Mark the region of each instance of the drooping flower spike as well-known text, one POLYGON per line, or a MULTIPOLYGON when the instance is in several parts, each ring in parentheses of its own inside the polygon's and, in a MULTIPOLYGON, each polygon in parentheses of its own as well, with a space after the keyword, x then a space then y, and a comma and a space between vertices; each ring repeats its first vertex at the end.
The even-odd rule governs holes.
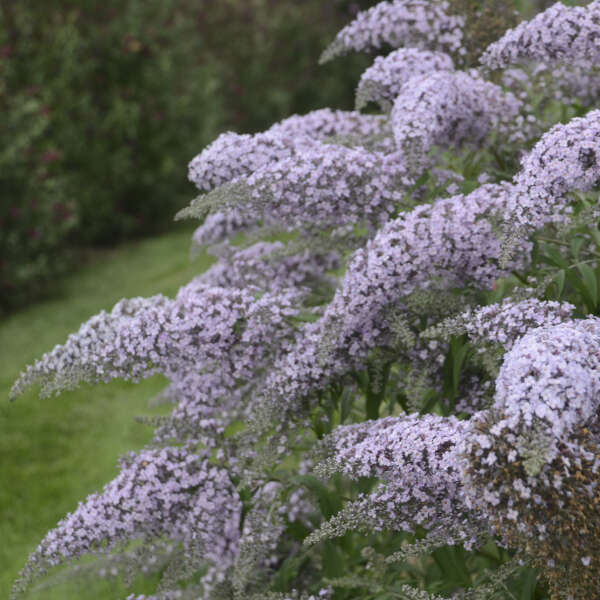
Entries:
POLYGON ((13 399, 30 386, 41 382, 43 396, 64 389, 71 389, 83 382, 109 381, 115 378, 134 380, 160 373, 172 378, 190 371, 218 367, 241 379, 251 374, 257 365, 270 351, 266 339, 275 349, 279 335, 290 336, 294 328, 285 320, 297 313, 298 291, 292 289, 255 298, 251 290, 217 288, 193 281, 180 290, 174 301, 160 295, 149 299, 121 300, 110 313, 103 312, 86 322, 76 334, 72 334, 64 345, 59 345, 25 370, 12 388, 13 399))
POLYGON ((570 63, 574 61, 589 61, 596 64, 600 58, 600 2, 595 0, 586 6, 566 6, 559 1, 529 21, 525 21, 509 31, 496 42, 490 45, 480 59, 483 64, 493 69, 502 68, 512 64, 529 61, 570 63))
POLYGON ((322 55, 319 62, 323 63, 351 51, 365 51, 378 50, 386 44, 395 48, 413 46, 420 49, 438 50, 450 54, 462 55, 462 46, 464 17, 450 14, 448 2, 431 2, 424 0, 393 0, 381 2, 368 10, 359 13, 353 21, 342 29, 322 55))
POLYGON ((427 51, 410 48, 401 48, 384 57, 377 57, 372 65, 361 76, 356 93, 356 107, 358 111, 372 101, 377 102, 384 111, 389 111, 395 99, 399 94, 406 83, 415 76, 422 75, 431 71, 454 70, 452 59, 444 53, 427 51))
POLYGON ((377 477, 385 482, 372 492, 347 505, 342 511, 309 537, 308 542, 315 542, 324 537, 339 536, 349 530, 372 531, 396 531, 415 532, 418 525, 427 528, 431 532, 444 533, 442 545, 456 543, 456 537, 468 545, 476 542, 482 527, 478 515, 465 504, 462 495, 462 461, 458 449, 472 428, 468 421, 460 421, 454 417, 412 414, 400 417, 390 417, 337 428, 324 442, 329 457, 320 468, 329 473, 339 471, 353 479, 361 477, 377 477))
POLYGON ((252 135, 229 132, 222 134, 191 161, 188 166, 188 178, 201 190, 206 192, 238 178, 249 176, 258 169, 292 156, 300 150, 310 148, 313 142, 339 138, 353 140, 355 145, 371 145, 374 150, 393 151, 393 143, 387 117, 372 115, 363 115, 357 112, 336 110, 325 108, 301 116, 295 115, 275 124, 267 131, 252 135))
POLYGON ((235 180, 208 194, 195 199, 189 207, 179 212, 177 218, 204 216, 207 211, 233 210, 244 219, 252 217, 259 218, 266 226, 276 226, 288 230, 308 228, 327 229, 351 224, 364 223, 374 228, 389 219, 400 206, 407 190, 414 182, 405 165, 402 155, 372 152, 360 147, 354 148, 316 142, 309 148, 299 151, 294 155, 258 168, 248 177, 235 180))
POLYGON ((333 110, 329 108, 322 108, 303 115, 293 115, 271 126, 268 131, 275 134, 298 137, 306 136, 316 140, 324 140, 340 138, 352 138, 358 140, 366 140, 386 137, 390 135, 389 122, 386 116, 364 114, 354 111, 333 110))
POLYGON ((47 535, 30 558, 22 573, 19 587, 24 586, 34 577, 48 568, 91 552, 106 553, 119 546, 140 538, 151 540, 165 536, 173 540, 183 542, 187 548, 201 551, 208 561, 225 568, 231 564, 235 556, 240 533, 241 502, 227 472, 183 449, 166 447, 158 450, 144 450, 137 454, 131 454, 122 459, 120 474, 98 494, 92 494, 47 535))
POLYGON ((523 103, 512 94, 504 92, 500 87, 483 79, 474 69, 467 72, 446 71, 442 70, 415 77, 405 86, 394 102, 391 117, 392 126, 397 145, 411 165, 421 165, 433 144, 444 147, 457 146, 465 142, 476 147, 484 141, 492 129, 497 128, 509 137, 523 103))
POLYGON ((434 337, 466 334, 471 342, 477 345, 484 344, 499 344, 506 350, 510 350, 515 343, 528 332, 536 327, 547 327, 571 320, 575 306, 566 302, 546 301, 535 298, 517 301, 507 296, 502 302, 472 309, 470 308, 458 316, 441 323, 427 330, 427 337, 434 337))
POLYGON ((548 131, 522 160, 521 169, 514 178, 514 192, 508 201, 506 215, 509 220, 529 230, 537 229, 550 222, 565 222, 569 217, 570 191, 589 191, 600 179, 600 110, 589 111, 585 117, 575 118, 565 124, 559 124, 548 131))

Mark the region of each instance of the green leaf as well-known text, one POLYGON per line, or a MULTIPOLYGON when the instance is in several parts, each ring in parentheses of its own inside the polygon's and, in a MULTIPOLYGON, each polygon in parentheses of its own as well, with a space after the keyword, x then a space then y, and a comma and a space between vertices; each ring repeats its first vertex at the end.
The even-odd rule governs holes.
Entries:
POLYGON ((433 408, 436 403, 439 399, 439 396, 436 390, 430 389, 424 394, 425 401, 420 411, 420 414, 425 414, 433 408))
POLYGON ((355 397, 350 389, 346 388, 342 394, 341 405, 341 415, 340 417, 342 425, 350 415, 354 404, 355 397))
POLYGON ((323 543, 322 554, 323 574, 325 578, 332 578, 341 577, 346 574, 345 563, 343 555, 338 546, 332 540, 328 540, 323 543))
POLYGON ((556 267, 565 269, 569 266, 566 260, 555 246, 544 244, 544 253, 540 256, 540 260, 545 263, 556 267))
POLYGON ((301 570, 302 566, 307 560, 307 556, 298 556, 291 556, 284 560, 273 578, 273 587, 274 591, 284 592, 289 589, 290 585, 297 576, 301 570))
POLYGON ((598 301, 598 288, 596 275, 591 267, 587 264, 580 264, 578 269, 582 276, 584 285, 592 301, 591 311, 595 311, 598 301))
POLYGON ((465 343, 455 351, 454 356, 453 369, 452 373, 453 383, 453 387, 454 395, 456 396, 458 392, 459 381, 462 368, 467 357, 470 349, 468 343, 465 343))
POLYGON ((571 251, 571 252, 573 256, 577 261, 579 258, 579 254, 581 247, 585 241, 585 238, 581 237, 578 236, 573 238, 570 243, 571 251))
POLYGON ((596 245, 597 249, 600 249, 600 231, 596 225, 594 225, 589 227, 589 232, 596 245))
POLYGON ((326 485, 317 478, 311 475, 297 475, 292 480, 305 487, 315 494, 321 512, 324 518, 328 519, 341 510, 342 506, 338 493, 329 489, 326 485))
POLYGON ((573 269, 566 270, 566 279, 572 287, 581 294, 582 298, 588 309, 591 313, 593 311, 596 304, 594 297, 590 292, 586 283, 583 279, 579 277, 573 269))
POLYGON ((537 585, 537 576, 536 572, 531 570, 532 569, 528 569, 523 572, 519 578, 519 587, 520 591, 519 600, 534 600, 535 596, 535 592, 537 585))
POLYGON ((472 585, 471 576, 466 565, 466 553, 462 548, 456 547, 448 547, 438 549, 433 552, 433 557, 435 561, 440 568, 446 582, 451 588, 455 583, 463 587, 468 587, 472 585))
POLYGON ((553 282, 556 286, 557 290, 556 299, 560 299, 564 289, 565 281, 565 270, 561 269, 555 274, 553 278, 553 282))

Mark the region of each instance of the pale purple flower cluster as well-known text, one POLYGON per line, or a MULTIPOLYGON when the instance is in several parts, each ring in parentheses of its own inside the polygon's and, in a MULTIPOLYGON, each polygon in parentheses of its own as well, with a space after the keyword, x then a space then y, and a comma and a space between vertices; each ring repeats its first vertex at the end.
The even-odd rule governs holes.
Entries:
POLYGON ((327 274, 341 266, 341 258, 338 252, 314 253, 307 248, 299 253, 287 254, 283 242, 258 242, 249 247, 240 249, 229 245, 224 245, 217 249, 220 260, 196 280, 211 286, 235 288, 258 288, 272 291, 290 288, 313 288, 319 285, 332 288, 335 284, 335 279, 327 274))
POLYGON ((354 111, 333 110, 328 107, 310 112, 305 115, 294 115, 279 122, 270 127, 269 132, 287 136, 300 137, 307 136, 316 140, 327 140, 327 138, 346 138, 367 139, 390 136, 389 121, 385 116, 364 114, 354 111))
POLYGON ((222 188, 194 200, 188 208, 179 212, 179 217, 199 216, 214 206, 220 211, 223 206, 234 209, 238 215, 253 215, 262 219, 264 224, 281 226, 289 230, 306 227, 328 228, 363 222, 375 227, 389 219, 403 199, 408 187, 414 182, 408 173, 402 157, 397 154, 385 155, 378 152, 370 152, 360 147, 353 148, 316 142, 309 149, 297 153, 292 157, 283 159, 258 169, 248 177, 231 183, 227 189, 222 188))
POLYGON ((521 103, 512 93, 506 93, 498 86, 482 78, 474 69, 468 72, 437 71, 413 78, 395 100, 391 114, 392 126, 398 148, 412 161, 418 164, 434 144, 445 147, 466 142, 473 145, 481 144, 493 128, 499 128, 508 134, 521 108, 521 103))
POLYGON ((527 155, 522 159, 521 170, 514 178, 515 191, 507 205, 507 218, 522 226, 537 229, 550 222, 563 222, 568 218, 570 198, 569 191, 588 191, 600 180, 600 164, 597 156, 600 151, 600 111, 595 110, 588 113, 585 117, 573 119, 566 124, 558 124, 545 134, 527 155))
POLYGON ((459 330, 465 332, 474 343, 480 343, 484 342, 501 344, 506 350, 510 350, 516 341, 532 329, 539 327, 547 327, 570 321, 575 307, 571 304, 552 301, 542 301, 536 298, 520 301, 516 301, 507 297, 501 304, 494 304, 467 311, 456 320, 460 323, 459 330))
POLYGON ((558 2, 529 21, 525 21, 513 29, 507 31, 501 39, 489 46, 481 58, 481 62, 491 68, 502 68, 511 64, 530 60, 555 62, 559 61, 586 60, 596 64, 600 56, 600 2, 595 0, 586 6, 567 6, 558 2))
POLYGON ((338 470, 353 478, 366 477, 377 477, 385 482, 368 495, 363 495, 348 505, 317 532, 310 537, 308 541, 317 541, 322 533, 329 535, 341 535, 348 530, 376 531, 389 530, 415 532, 418 526, 426 527, 430 533, 443 534, 444 543, 455 544, 458 539, 467 545, 475 543, 482 525, 477 514, 464 504, 462 496, 463 463, 458 449, 471 432, 470 421, 460 421, 454 417, 412 414, 400 417, 391 417, 338 428, 324 441, 332 458, 325 464, 328 470, 338 470))
POLYGON ((519 340, 507 354, 497 380, 494 407, 472 418, 473 434, 464 439, 461 450, 465 457, 464 489, 466 503, 486 517, 498 535, 509 546, 532 549, 538 565, 544 567, 554 589, 597 591, 600 583, 596 561, 590 568, 598 543, 598 473, 600 469, 600 319, 593 317, 549 327, 536 328, 519 340))
POLYGON ((247 403, 244 402, 248 386, 239 384, 234 377, 224 369, 198 373, 193 370, 177 376, 162 393, 163 397, 168 398, 175 406, 170 416, 158 421, 153 440, 157 443, 188 442, 194 440, 201 443, 208 448, 215 448, 218 439, 222 444, 222 435, 227 426, 247 410, 247 403))
POLYGON ((298 291, 286 290, 273 294, 267 293, 257 300, 250 290, 219 288, 193 281, 181 290, 173 301, 159 295, 148 300, 119 301, 111 313, 103 312, 83 325, 77 334, 72 334, 64 345, 57 346, 25 371, 13 387, 12 396, 17 396, 27 387, 39 382, 43 385, 42 393, 48 395, 54 391, 74 387, 82 381, 108 381, 114 378, 137 379, 159 373, 175 378, 180 373, 217 364, 224 369, 229 365, 230 372, 238 377, 245 377, 269 350, 266 341, 276 345, 276 340, 290 335, 292 329, 285 319, 297 313, 298 291))
POLYGON ((116 546, 139 538, 152 539, 165 536, 183 542, 186 547, 201 551, 208 561, 225 566, 231 563, 237 551, 241 503, 226 471, 198 458, 194 453, 180 448, 164 448, 155 450, 144 450, 121 459, 121 472, 100 494, 92 494, 48 534, 30 558, 24 573, 31 575, 38 569, 43 569, 90 552, 108 552, 116 546))
POLYGON ((207 191, 237 178, 249 175, 261 167, 293 155, 301 147, 310 146, 311 138, 288 135, 284 135, 267 132, 253 135, 228 132, 222 134, 190 162, 188 166, 188 179, 203 191, 207 191))
POLYGON ((188 177, 201 191, 207 191, 241 177, 249 176, 255 171, 285 158, 289 158, 302 149, 309 149, 314 141, 325 141, 329 138, 349 138, 356 141, 356 145, 372 143, 383 147, 373 149, 392 151, 391 134, 387 118, 373 115, 362 115, 358 112, 335 110, 324 108, 301 116, 295 115, 275 124, 265 132, 252 135, 229 132, 221 135, 190 162, 188 168, 188 177))
POLYGON ((528 431, 532 428, 540 429, 552 439, 559 440, 578 426, 587 424, 589 420, 597 418, 597 411, 600 405, 600 319, 592 318, 584 320, 577 320, 550 327, 537 328, 519 340, 505 356, 504 362, 496 382, 495 409, 504 415, 490 430, 492 437, 528 431))
POLYGON ((411 414, 403 417, 390 417, 339 427, 329 436, 328 442, 335 469, 355 479, 362 477, 374 477, 403 484, 417 495, 424 497, 440 485, 440 480, 456 479, 458 474, 456 446, 470 430, 469 421, 460 421, 454 417, 445 418, 440 416, 411 414))
POLYGON ((453 60, 445 53, 420 50, 413 48, 401 48, 384 57, 378 56, 371 67, 366 70, 361 77, 356 92, 356 106, 359 110, 372 101, 379 103, 383 110, 390 110, 393 102, 407 82, 415 76, 423 75, 432 71, 454 71, 453 60))
POLYGON ((414 46, 418 48, 435 50, 460 55, 464 53, 462 46, 464 17, 449 13, 449 2, 431 2, 424 0, 393 0, 382 2, 371 8, 358 14, 355 19, 338 33, 334 41, 322 54, 320 62, 325 62, 350 51, 368 51, 382 48, 385 44, 397 48, 404 46, 414 46))
POLYGON ((77 333, 69 335, 65 344, 57 346, 26 369, 15 383, 11 391, 11 398, 17 397, 28 387, 37 383, 42 383, 42 395, 47 396, 62 389, 69 389, 78 385, 80 381, 95 380, 102 377, 104 370, 100 365, 106 361, 107 356, 105 348, 113 345, 119 328, 135 320, 141 315, 151 312, 160 312, 169 302, 169 298, 160 295, 148 298, 123 299, 116 304, 110 313, 104 311, 94 316, 82 325, 77 333))
POLYGON ((468 510, 458 495, 448 495, 450 490, 457 487, 450 476, 444 478, 444 474, 440 472, 436 487, 423 494, 412 490, 401 483, 397 484, 393 482, 381 484, 371 494, 361 494, 358 499, 348 503, 341 512, 334 516, 306 539, 307 544, 318 542, 325 538, 338 537, 349 531, 357 531, 367 534, 375 532, 392 531, 415 533, 419 527, 426 528, 431 536, 442 538, 437 547, 462 543, 468 549, 479 544, 486 524, 477 521, 477 513, 468 510))

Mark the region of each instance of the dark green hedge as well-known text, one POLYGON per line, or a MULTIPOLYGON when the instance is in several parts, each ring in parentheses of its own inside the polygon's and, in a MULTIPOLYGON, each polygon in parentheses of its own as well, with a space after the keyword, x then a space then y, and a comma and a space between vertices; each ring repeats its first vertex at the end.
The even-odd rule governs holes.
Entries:
POLYGON ((353 86, 369 61, 365 56, 346 58, 346 68, 317 66, 318 55, 355 11, 375 3, 328 0, 97 0, 0 0, 0 190, 0 312, 51 291, 58 274, 70 265, 80 247, 109 244, 162 229, 195 192, 186 179, 186 163, 222 130, 257 131, 294 112, 300 113, 326 105, 351 108, 353 86))

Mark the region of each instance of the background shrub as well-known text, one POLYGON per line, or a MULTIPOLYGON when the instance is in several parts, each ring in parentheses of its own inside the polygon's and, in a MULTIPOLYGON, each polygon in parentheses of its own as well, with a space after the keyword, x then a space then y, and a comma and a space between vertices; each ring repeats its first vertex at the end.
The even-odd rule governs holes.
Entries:
POLYGON ((373 3, 311 0, 299 3, 258 0, 134 0, 126 2, 115 0, 50 0, 46 2, 3 0, 0 4, 0 107, 5 116, 0 131, 1 204, 0 211, 0 312, 49 291, 56 276, 73 261, 75 247, 112 244, 128 237, 160 231, 194 192, 186 180, 185 164, 221 130, 255 131, 284 116, 326 105, 349 107, 356 78, 368 61, 365 57, 351 58, 342 80, 317 66, 317 56, 352 12, 373 3))

